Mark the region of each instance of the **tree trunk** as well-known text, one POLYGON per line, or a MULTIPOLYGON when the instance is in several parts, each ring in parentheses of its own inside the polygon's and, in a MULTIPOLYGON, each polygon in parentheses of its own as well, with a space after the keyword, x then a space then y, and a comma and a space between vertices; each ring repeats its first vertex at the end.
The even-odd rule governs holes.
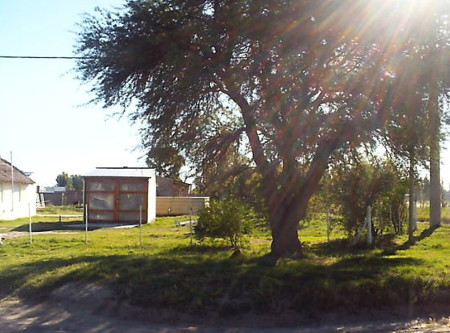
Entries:
POLYGON ((430 195, 430 227, 436 227, 440 226, 441 220, 441 196, 440 173, 440 115, 438 87, 438 82, 432 82, 430 85, 429 99, 428 104, 428 111, 430 119, 430 195))
POLYGON ((278 258, 295 257, 302 257, 303 253, 302 246, 298 236, 297 226, 290 224, 286 224, 281 227, 272 229, 272 235, 271 254, 278 258))
POLYGON ((285 257, 302 257, 303 253, 302 246, 299 238, 297 229, 300 221, 305 216, 307 204, 309 200, 302 196, 298 196, 285 199, 277 205, 269 208, 272 235, 271 254, 272 255, 278 258, 285 257))

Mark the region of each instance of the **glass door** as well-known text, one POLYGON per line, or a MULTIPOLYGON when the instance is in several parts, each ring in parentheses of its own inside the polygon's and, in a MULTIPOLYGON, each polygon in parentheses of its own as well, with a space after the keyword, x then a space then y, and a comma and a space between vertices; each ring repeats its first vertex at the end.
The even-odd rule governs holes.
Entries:
POLYGON ((118 201, 119 201, 118 207, 117 218, 121 221, 138 223, 141 218, 142 223, 146 223, 147 219, 147 200, 148 196, 147 181, 135 182, 128 182, 121 182, 118 187, 119 187, 118 201))
POLYGON ((139 180, 141 179, 132 180, 128 179, 124 180, 96 180, 87 180, 86 189, 87 193, 86 198, 89 209, 89 221, 96 222, 137 223, 141 220, 143 224, 147 222, 147 210, 148 206, 147 201, 148 196, 147 179, 139 180))
POLYGON ((86 185, 86 189, 87 193, 86 200, 88 204, 88 211, 89 221, 96 222, 114 222, 114 216, 115 204, 116 200, 115 189, 115 185, 113 182, 97 181, 88 181, 86 185))

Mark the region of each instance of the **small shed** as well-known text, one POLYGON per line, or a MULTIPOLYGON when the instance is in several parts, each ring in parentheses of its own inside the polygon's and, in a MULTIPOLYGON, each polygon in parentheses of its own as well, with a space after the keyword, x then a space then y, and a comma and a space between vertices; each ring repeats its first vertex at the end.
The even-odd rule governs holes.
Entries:
POLYGON ((189 196, 190 190, 191 185, 182 181, 164 177, 157 176, 157 181, 156 179, 157 187, 157 197, 164 196, 178 197, 185 196, 189 196))
POLYGON ((0 220, 10 220, 36 214, 36 200, 37 194, 35 182, 25 173, 4 159, 0 158, 0 220))
POLYGON ((126 224, 147 223, 153 221, 156 216, 156 178, 154 169, 142 168, 120 167, 122 168, 97 168, 84 176, 85 188, 85 194, 84 201, 86 206, 89 223, 113 223, 126 224))

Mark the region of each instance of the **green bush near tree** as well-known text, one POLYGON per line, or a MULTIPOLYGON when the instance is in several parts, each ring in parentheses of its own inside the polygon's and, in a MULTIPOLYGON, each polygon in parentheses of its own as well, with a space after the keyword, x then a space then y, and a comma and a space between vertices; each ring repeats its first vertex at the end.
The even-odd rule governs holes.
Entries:
POLYGON ((243 236, 250 233, 252 229, 255 220, 255 216, 249 207, 237 199, 229 199, 221 201, 217 200, 211 202, 210 205, 199 212, 198 224, 194 231, 199 240, 203 240, 207 238, 217 239, 218 238, 229 240, 231 247, 236 250, 240 250, 243 245, 243 236))

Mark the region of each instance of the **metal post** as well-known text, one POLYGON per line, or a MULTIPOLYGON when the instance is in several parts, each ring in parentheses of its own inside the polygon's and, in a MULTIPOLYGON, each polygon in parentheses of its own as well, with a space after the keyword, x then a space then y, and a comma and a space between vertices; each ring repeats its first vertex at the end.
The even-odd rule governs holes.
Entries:
POLYGON ((29 218, 29 239, 31 245, 33 241, 32 238, 32 224, 31 209, 31 205, 29 202, 28 206, 29 218))
POLYGON ((14 173, 13 160, 12 162, 13 154, 11 150, 10 152, 10 156, 11 174, 11 212, 15 211, 14 210, 14 173))
POLYGON ((139 218, 139 243, 141 249, 142 247, 142 205, 140 205, 139 218))
POLYGON ((84 208, 85 216, 85 244, 87 244, 88 240, 88 206, 86 203, 84 208))
POLYGON ((192 211, 193 213, 192 204, 192 198, 191 200, 191 204, 189 220, 190 221, 189 225, 190 223, 190 245, 194 244, 193 243, 193 234, 192 217, 192 211))

